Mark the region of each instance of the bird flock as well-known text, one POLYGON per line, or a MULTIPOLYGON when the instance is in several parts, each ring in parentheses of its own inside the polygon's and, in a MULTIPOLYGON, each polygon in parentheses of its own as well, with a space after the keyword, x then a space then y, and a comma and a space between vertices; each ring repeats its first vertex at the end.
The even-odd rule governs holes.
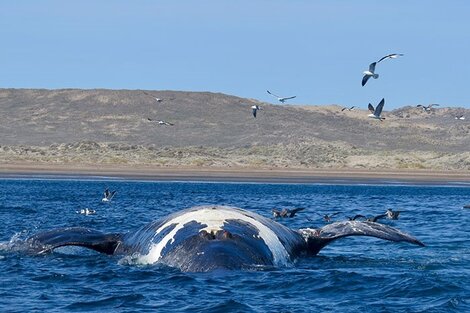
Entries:
MULTIPOLYGON (((363 72, 362 84, 363 88, 371 78, 378 79, 380 75, 375 71, 378 64, 388 59, 396 59, 405 55, 402 53, 391 53, 380 58, 380 59, 369 64, 369 68, 363 72)), ((370 102, 368 106, 370 113, 367 117, 381 121, 385 120, 385 118, 381 116, 382 111, 385 104, 385 98, 383 98, 375 108, 370 102)), ((288 100, 296 98, 296 95, 290 96, 281 96, 266 89, 267 93, 278 101, 283 104, 288 100)), ((163 120, 158 120, 148 117, 146 121, 155 123, 160 126, 173 126, 176 124, 163 120)), ((419 104, 415 107, 420 108, 425 112, 431 113, 433 108, 440 105, 439 104, 434 103, 427 105, 419 104)), ((163 98, 157 97, 149 92, 143 91, 145 95, 151 98, 158 103, 166 101, 174 100, 174 98, 163 98)), ((252 105, 251 108, 252 115, 256 120, 259 111, 263 109, 260 105, 252 105)), ((343 107, 340 111, 353 111, 356 107, 355 105, 350 107, 343 107)), ((465 115, 458 115, 454 117, 457 120, 465 120, 465 115)))
MULTIPOLYGON (((347 217, 348 221, 362 220, 368 222, 373 222, 375 223, 382 219, 398 220, 399 216, 402 211, 390 209, 388 209, 382 214, 374 215, 368 217, 362 214, 357 214, 351 217, 347 217)), ((273 219, 291 218, 295 217, 298 212, 306 210, 302 207, 288 209, 290 208, 276 209, 277 208, 272 209, 273 219)), ((323 222, 328 223, 334 222, 334 217, 341 214, 341 212, 328 213, 324 214, 315 211, 314 214, 319 216, 323 222)), ((316 221, 308 217, 306 219, 311 222, 316 221)))

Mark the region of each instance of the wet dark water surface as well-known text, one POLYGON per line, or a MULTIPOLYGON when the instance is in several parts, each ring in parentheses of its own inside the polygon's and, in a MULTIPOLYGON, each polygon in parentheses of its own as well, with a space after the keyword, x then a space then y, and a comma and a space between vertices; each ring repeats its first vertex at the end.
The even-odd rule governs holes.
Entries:
POLYGON ((470 187, 448 186, 347 185, 205 183, 70 180, 5 179, 0 181, 0 312, 277 312, 470 312, 470 209, 462 209, 463 205, 470 203, 470 187), (12 243, 40 231, 65 226, 79 226, 92 228, 105 232, 127 232, 180 209, 207 204, 230 205, 254 211, 269 217, 273 208, 306 207, 294 218, 279 221, 292 228, 321 227, 324 223, 318 213, 342 212, 334 217, 339 221, 358 213, 369 215, 381 214, 388 208, 402 210, 399 220, 383 222, 412 234, 426 244, 424 248, 404 243, 392 243, 372 238, 358 237, 339 240, 325 248, 315 257, 300 259, 287 268, 274 268, 245 271, 222 271, 203 273, 183 273, 176 269, 155 265, 139 265, 122 262, 121 257, 103 255, 82 248, 68 247, 49 254, 35 256, 11 249, 12 243), (111 203, 101 203, 102 191, 107 187, 118 192, 111 203), (85 208, 96 210, 96 214, 87 216, 76 213, 85 208))

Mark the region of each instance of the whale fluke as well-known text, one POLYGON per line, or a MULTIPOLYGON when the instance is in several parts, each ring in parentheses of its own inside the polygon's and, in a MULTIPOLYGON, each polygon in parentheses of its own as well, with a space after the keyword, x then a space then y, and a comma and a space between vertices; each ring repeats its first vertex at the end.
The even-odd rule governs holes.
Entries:
POLYGON ((79 246, 91 249, 101 253, 104 253, 109 255, 113 254, 121 238, 121 234, 107 234, 91 229, 79 227, 70 227, 68 228, 61 228, 39 233, 29 238, 28 242, 30 246, 30 250, 38 254, 46 253, 63 246, 79 246))
POLYGON ((350 236, 367 236, 374 237, 395 242, 407 242, 421 246, 425 246, 422 242, 412 236, 392 227, 375 222, 349 221, 342 221, 329 224, 319 229, 300 229, 299 231, 307 242, 308 247, 307 250, 309 254, 315 255, 324 247, 337 239, 350 236))

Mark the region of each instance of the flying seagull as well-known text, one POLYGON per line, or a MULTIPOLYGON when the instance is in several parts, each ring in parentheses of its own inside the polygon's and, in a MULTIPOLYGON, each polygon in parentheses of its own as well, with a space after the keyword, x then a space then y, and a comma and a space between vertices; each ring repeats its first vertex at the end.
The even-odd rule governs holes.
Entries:
POLYGON ((116 191, 114 191, 110 192, 108 188, 106 188, 103 194, 105 196, 102 198, 102 202, 108 202, 112 200, 112 199, 116 193, 116 191))
POLYGON ((465 116, 463 115, 459 115, 454 117, 456 118, 454 119, 461 120, 465 120, 465 116))
POLYGON ((155 99, 156 102, 161 102, 164 100, 161 98, 155 97, 155 96, 151 94, 144 91, 143 92, 143 93, 155 99))
POLYGON ((260 109, 262 108, 257 105, 252 105, 254 106, 251 106, 253 116, 255 117, 253 118, 256 118, 257 112, 258 110, 262 110, 260 109))
POLYGON ((375 79, 377 79, 379 76, 380 75, 375 73, 376 62, 374 62, 369 65, 369 70, 363 72, 364 76, 362 80, 362 86, 364 86, 366 84, 370 77, 372 77, 375 79))
POLYGON ((418 106, 417 104, 418 109, 419 107, 421 108, 425 111, 429 113, 432 109, 433 106, 439 106, 439 104, 430 104, 426 106, 424 105, 419 104, 418 106))
POLYGON ((302 208, 286 209, 285 208, 280 211, 275 209, 272 210, 272 211, 274 218, 280 217, 283 218, 287 217, 291 218, 295 216, 296 213, 305 209, 306 208, 302 208))
POLYGON ((372 104, 369 103, 368 108, 370 110, 371 114, 368 115, 368 117, 381 120, 381 121, 386 119, 380 116, 385 102, 384 97, 380 102, 374 110, 374 106, 373 108, 372 104))
POLYGON ((161 102, 165 100, 172 100, 175 98, 169 98, 167 99, 155 97, 155 96, 147 92, 143 91, 143 93, 151 97, 157 102, 161 102))
POLYGON ((343 110, 340 111, 348 110, 346 111, 350 111, 354 110, 355 106, 353 106, 349 108, 345 107, 341 109, 343 110))
POLYGON ((174 126, 174 124, 163 120, 160 120, 156 122, 160 125, 167 126, 174 126))
POLYGON ((281 97, 272 93, 268 90, 267 89, 267 93, 275 97, 279 101, 282 103, 283 103, 287 100, 291 99, 296 98, 296 96, 286 97, 281 97))
POLYGON ((146 119, 151 122, 155 122, 159 124, 160 125, 168 126, 172 126, 175 124, 162 120, 156 120, 149 118, 146 119))
POLYGON ((390 54, 383 57, 377 61, 377 63, 381 62, 381 61, 389 58, 390 59, 395 59, 401 56, 404 56, 404 54, 400 54, 395 53, 391 54, 390 54))

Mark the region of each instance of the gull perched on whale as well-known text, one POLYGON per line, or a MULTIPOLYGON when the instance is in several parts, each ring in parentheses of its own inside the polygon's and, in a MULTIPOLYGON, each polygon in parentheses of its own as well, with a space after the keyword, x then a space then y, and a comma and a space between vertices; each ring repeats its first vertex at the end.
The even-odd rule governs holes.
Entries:
POLYGON ((374 106, 373 108, 372 104, 369 103, 368 108, 370 110, 371 114, 368 115, 368 117, 381 120, 381 121, 386 119, 380 116, 385 102, 384 97, 380 102, 374 110, 374 106))
POLYGON ((271 95, 276 98, 277 98, 277 100, 281 102, 282 103, 283 103, 287 100, 291 99, 296 98, 296 96, 286 97, 282 97, 272 93, 268 90, 267 89, 267 93, 271 95))
POLYGON ((371 76, 372 77, 375 79, 377 79, 379 76, 380 75, 375 73, 376 62, 374 62, 369 65, 369 70, 363 72, 364 76, 362 80, 362 86, 366 86, 365 85, 371 76))
POLYGON ((389 59, 393 59, 397 58, 401 56, 404 56, 404 54, 403 54, 391 53, 393 54, 389 54, 383 57, 376 62, 378 63, 382 61, 382 60, 389 59))

